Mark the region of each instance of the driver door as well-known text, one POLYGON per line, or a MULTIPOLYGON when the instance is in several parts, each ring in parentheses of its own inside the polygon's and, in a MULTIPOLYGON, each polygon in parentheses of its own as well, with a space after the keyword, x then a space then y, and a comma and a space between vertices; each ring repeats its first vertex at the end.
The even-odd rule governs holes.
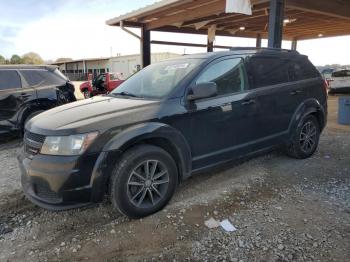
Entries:
POLYGON ((105 89, 105 82, 106 78, 105 74, 101 74, 96 78, 95 83, 96 88, 99 92, 103 92, 105 89))
POLYGON ((200 75, 197 79, 195 84, 203 82, 216 82, 218 89, 218 96, 199 100, 192 102, 192 109, 190 110, 191 132, 190 146, 191 146, 193 158, 193 169, 197 170, 226 161, 239 156, 253 150, 249 142, 254 134, 254 122, 258 109, 258 105, 254 99, 250 94, 246 92, 248 85, 243 59, 239 58, 225 58, 211 63, 200 75))

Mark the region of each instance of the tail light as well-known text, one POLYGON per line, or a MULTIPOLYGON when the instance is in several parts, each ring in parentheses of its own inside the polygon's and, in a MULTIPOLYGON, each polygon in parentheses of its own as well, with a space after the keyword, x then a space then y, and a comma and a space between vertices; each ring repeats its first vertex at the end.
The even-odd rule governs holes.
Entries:
POLYGON ((329 87, 329 83, 328 80, 324 80, 324 89, 327 95, 329 87))

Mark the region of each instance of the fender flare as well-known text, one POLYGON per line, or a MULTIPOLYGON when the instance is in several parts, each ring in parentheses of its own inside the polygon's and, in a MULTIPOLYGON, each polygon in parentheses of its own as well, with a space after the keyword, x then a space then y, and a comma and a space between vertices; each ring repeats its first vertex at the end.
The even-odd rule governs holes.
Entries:
POLYGON ((131 146, 141 142, 148 139, 165 139, 169 144, 176 152, 178 158, 180 170, 180 179, 184 179, 191 175, 190 174, 192 169, 192 159, 190 147, 185 138, 179 131, 169 125, 164 123, 154 122, 148 122, 135 125, 125 129, 119 132, 103 147, 102 151, 124 151, 131 146))
POLYGON ((325 125, 326 121, 326 115, 325 110, 318 100, 314 99, 308 99, 299 105, 299 106, 296 110, 290 122, 288 130, 289 138, 291 138, 293 134, 294 130, 295 130, 301 125, 303 120, 308 116, 311 114, 316 114, 322 118, 318 119, 320 121, 320 125, 321 131, 325 125))
POLYGON ((27 103, 27 104, 20 109, 17 118, 17 128, 22 128, 27 117, 33 113, 37 111, 44 111, 52 108, 56 106, 56 102, 54 101, 48 100, 44 102, 46 103, 42 103, 42 101, 35 101, 27 103))

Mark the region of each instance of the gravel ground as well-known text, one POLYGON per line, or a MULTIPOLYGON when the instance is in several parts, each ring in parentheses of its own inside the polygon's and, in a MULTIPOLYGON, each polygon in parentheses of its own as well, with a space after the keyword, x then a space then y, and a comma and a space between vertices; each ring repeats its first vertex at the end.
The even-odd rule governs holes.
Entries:
POLYGON ((218 171, 194 176, 182 184, 169 205, 162 211, 144 219, 136 220, 127 219, 112 209, 108 200, 92 207, 62 212, 49 212, 35 206, 25 199, 20 190, 19 179, 19 172, 15 158, 19 150, 20 142, 14 141, 0 145, 0 261, 78 261, 82 260, 99 261, 187 261, 350 261, 350 127, 339 126, 335 123, 336 115, 336 101, 333 96, 330 100, 330 114, 328 127, 321 137, 319 149, 313 157, 305 160, 291 159, 279 152, 273 152, 218 171), (226 232, 220 227, 210 229, 204 224, 210 217, 219 221, 227 219, 238 229, 234 232, 226 232))

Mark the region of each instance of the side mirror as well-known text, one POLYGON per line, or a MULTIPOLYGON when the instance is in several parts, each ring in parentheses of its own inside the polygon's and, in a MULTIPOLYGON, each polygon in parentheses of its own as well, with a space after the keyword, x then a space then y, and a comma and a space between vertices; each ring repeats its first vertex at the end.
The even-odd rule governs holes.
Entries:
POLYGON ((191 88, 188 96, 187 99, 191 101, 195 100, 217 96, 218 92, 217 90, 217 86, 215 82, 203 82, 205 83, 201 83, 197 84, 191 88))

